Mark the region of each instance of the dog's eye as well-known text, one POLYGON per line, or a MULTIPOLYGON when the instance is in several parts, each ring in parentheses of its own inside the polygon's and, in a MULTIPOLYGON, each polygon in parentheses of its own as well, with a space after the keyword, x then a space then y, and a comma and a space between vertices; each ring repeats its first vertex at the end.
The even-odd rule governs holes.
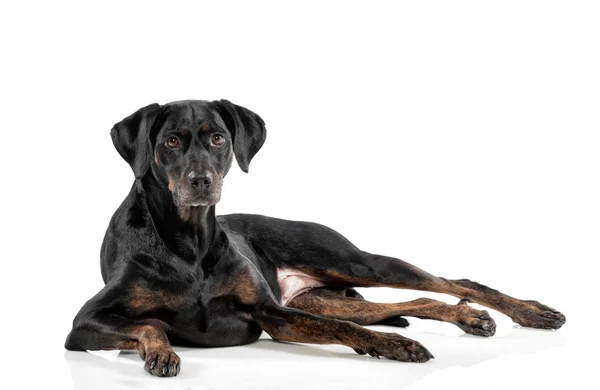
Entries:
POLYGON ((174 149, 179 148, 180 144, 179 140, 175 137, 169 137, 166 142, 166 144, 169 148, 174 149))
POLYGON ((224 144, 225 142, 225 138, 220 134, 214 134, 211 139, 212 144, 216 146, 220 146, 224 144))

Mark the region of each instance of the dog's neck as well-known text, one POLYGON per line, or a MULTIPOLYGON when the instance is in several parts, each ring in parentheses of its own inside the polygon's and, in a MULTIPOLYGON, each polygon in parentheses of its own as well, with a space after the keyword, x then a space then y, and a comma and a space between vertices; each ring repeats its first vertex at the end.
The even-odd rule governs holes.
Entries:
POLYGON ((171 193, 168 188, 160 182, 152 175, 147 175, 142 179, 136 181, 137 192, 144 197, 155 227, 162 238, 170 248, 186 261, 198 263, 207 262, 214 262, 219 256, 219 252, 228 246, 227 239, 216 218, 215 211, 215 205, 207 206, 190 206, 182 207, 175 204, 171 193))

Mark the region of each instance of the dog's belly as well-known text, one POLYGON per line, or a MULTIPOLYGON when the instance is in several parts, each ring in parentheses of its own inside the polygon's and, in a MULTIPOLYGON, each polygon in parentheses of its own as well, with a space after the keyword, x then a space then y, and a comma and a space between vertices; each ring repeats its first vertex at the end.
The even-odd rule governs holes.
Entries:
POLYGON ((325 284, 316 279, 312 276, 292 268, 282 268, 277 270, 277 279, 281 293, 281 299, 280 301, 281 305, 285 306, 296 297, 315 288, 324 286, 325 284))

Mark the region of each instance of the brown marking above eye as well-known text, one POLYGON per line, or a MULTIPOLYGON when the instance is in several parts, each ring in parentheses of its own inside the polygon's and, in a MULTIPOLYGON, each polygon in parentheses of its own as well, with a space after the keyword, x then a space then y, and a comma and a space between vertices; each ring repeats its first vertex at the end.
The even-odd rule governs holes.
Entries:
POLYGON ((200 127, 201 132, 202 131, 206 131, 210 130, 210 125, 208 123, 206 123, 204 124, 200 127))
POLYGON ((172 149, 175 149, 180 147, 180 143, 178 138, 173 136, 169 136, 171 137, 168 137, 165 143, 167 146, 168 147, 172 149))
POLYGON ((225 138, 223 135, 219 134, 213 134, 211 138, 211 140, 212 144, 216 146, 220 146, 224 144, 225 142, 225 138))

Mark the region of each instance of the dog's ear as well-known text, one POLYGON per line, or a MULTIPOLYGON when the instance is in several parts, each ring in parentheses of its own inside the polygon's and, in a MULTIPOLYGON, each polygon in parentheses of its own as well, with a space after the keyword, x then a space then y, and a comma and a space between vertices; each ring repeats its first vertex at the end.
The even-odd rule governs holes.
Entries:
POLYGON ((114 125, 111 131, 111 136, 115 147, 119 153, 131 166, 135 175, 136 179, 143 177, 149 167, 153 157, 153 150, 150 133, 157 116, 160 111, 160 105, 155 103, 140 109, 120 122, 114 125))
POLYGON ((243 107, 234 104, 226 100, 212 101, 217 111, 223 120, 227 128, 230 132, 233 138, 233 150, 239 166, 244 172, 248 172, 250 162, 265 142, 266 136, 266 130, 264 121, 255 113, 243 107))

